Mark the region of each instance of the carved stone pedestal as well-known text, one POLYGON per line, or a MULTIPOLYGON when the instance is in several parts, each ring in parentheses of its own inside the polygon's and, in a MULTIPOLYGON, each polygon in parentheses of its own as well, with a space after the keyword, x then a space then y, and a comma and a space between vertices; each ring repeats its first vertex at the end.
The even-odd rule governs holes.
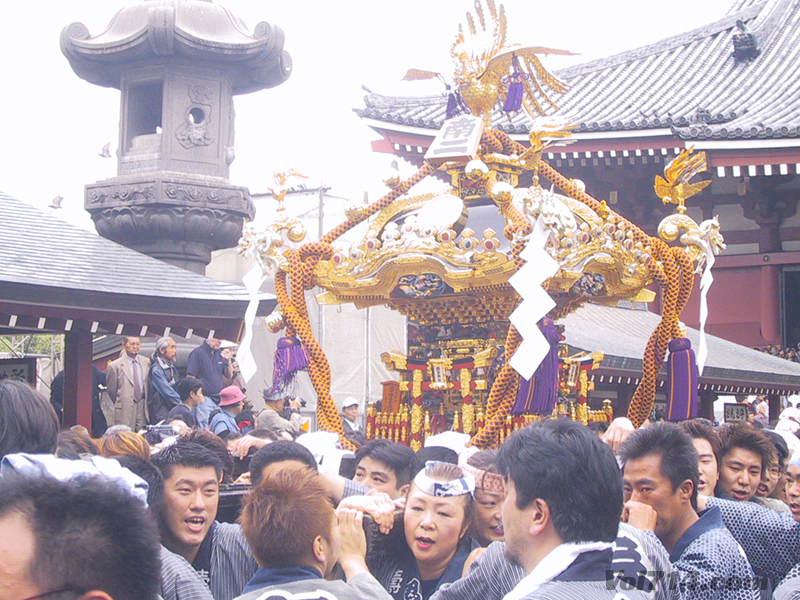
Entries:
POLYGON ((235 246, 241 234, 244 220, 254 218, 255 209, 246 187, 234 186, 227 179, 165 172, 136 176, 121 176, 86 186, 85 207, 91 214, 99 234, 146 254, 184 268, 203 274, 214 250, 235 246))

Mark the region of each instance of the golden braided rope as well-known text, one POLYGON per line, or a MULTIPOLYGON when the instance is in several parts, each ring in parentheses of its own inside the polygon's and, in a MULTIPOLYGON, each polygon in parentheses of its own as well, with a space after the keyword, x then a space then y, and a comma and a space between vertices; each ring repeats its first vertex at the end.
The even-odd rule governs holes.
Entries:
POLYGON ((319 430, 338 433, 342 448, 355 450, 355 446, 344 437, 342 421, 330 393, 331 380, 330 365, 321 347, 313 335, 304 292, 313 289, 313 273, 320 260, 329 260, 333 254, 332 242, 370 216, 382 210, 436 169, 426 164, 407 180, 396 185, 393 190, 366 208, 357 220, 349 218, 332 230, 317 242, 304 243, 299 249, 289 249, 284 254, 289 263, 288 274, 290 287, 287 288, 287 272, 278 271, 275 280, 276 296, 287 323, 287 333, 298 337, 306 348, 309 355, 308 373, 317 395, 317 425, 319 430))
MULTIPOLYGON (((318 423, 320 429, 339 433, 344 447, 351 448, 350 442, 343 437, 341 419, 330 395, 330 368, 323 351, 313 336, 310 326, 304 292, 312 287, 313 272, 320 259, 329 259, 332 252, 330 244, 352 228, 386 207, 435 170, 431 165, 426 164, 409 179, 395 186, 393 190, 368 207, 356 218, 349 218, 334 228, 318 242, 303 245, 300 249, 287 251, 286 255, 290 260, 291 298, 286 288, 286 275, 282 273, 275 279, 278 300, 286 315, 289 330, 295 332, 308 349, 310 357, 309 373, 318 396, 318 423)), ((680 334, 678 320, 692 290, 693 280, 690 258, 679 248, 670 248, 660 239, 650 237, 633 224, 618 215, 635 237, 633 241, 651 245, 653 260, 648 267, 651 277, 663 289, 662 320, 648 342, 643 362, 643 377, 630 404, 629 416, 637 428, 649 414, 654 399, 656 381, 669 341, 680 334)), ((495 447, 499 442, 499 433, 512 406, 519 386, 519 376, 507 363, 522 341, 514 326, 510 326, 505 345, 505 363, 495 379, 488 398, 485 425, 476 434, 471 443, 482 448, 495 447)), ((539 172, 575 200, 582 202, 596 212, 608 209, 544 162, 540 162, 539 172)), ((484 133, 481 142, 484 150, 520 155, 528 149, 502 132, 491 130, 484 133)), ((503 232, 507 239, 514 240, 516 232, 530 230, 529 222, 513 206, 503 207, 509 223, 503 232)), ((512 253, 517 269, 524 263, 519 257, 523 244, 512 242, 512 253)))
MULTIPOLYGON (((628 416, 636 427, 640 426, 649 415, 655 396, 658 375, 670 340, 681 335, 679 317, 687 302, 692 290, 694 279, 691 261, 686 253, 680 248, 671 248, 661 239, 649 236, 638 227, 620 215, 616 215, 634 235, 633 240, 651 246, 653 259, 647 267, 652 278, 662 288, 662 319, 648 342, 643 359, 643 376, 630 403, 628 416)), ((499 442, 498 425, 503 422, 513 404, 519 381, 511 390, 507 378, 501 378, 512 355, 507 339, 504 365, 490 392, 489 405, 497 407, 493 415, 494 428, 479 431, 473 440, 474 445, 484 448, 492 447, 499 442), (500 387, 507 396, 500 398, 500 387), (501 385, 495 395, 495 386, 501 385)), ((572 198, 583 203, 597 213, 612 212, 606 206, 576 186, 547 163, 539 161, 539 173, 572 198)), ((523 145, 514 141, 505 133, 494 130, 484 132, 481 145, 495 153, 500 145, 504 153, 521 155, 528 149, 523 145)), ((512 336, 513 328, 509 328, 509 340, 512 336)), ((518 332, 513 331, 515 338, 518 332)))
MULTIPOLYGON (((275 283, 276 295, 284 316, 291 328, 307 349, 309 356, 308 374, 318 397, 317 408, 318 429, 337 433, 342 447, 346 449, 355 450, 354 445, 344 437, 342 423, 330 394, 330 367, 324 353, 313 335, 308 318, 302 316, 289 295, 287 288, 287 273, 280 271, 276 274, 275 283)), ((286 254, 295 254, 297 250, 289 250, 286 254)))
MULTIPOLYGON (((506 417, 513 406, 520 384, 520 376, 509 364, 509 360, 521 343, 522 339, 515 327, 510 324, 504 348, 505 360, 492 385, 487 402, 484 426, 478 430, 469 443, 481 448, 493 448, 500 444, 500 431, 505 425, 506 417)), ((500 207, 508 222, 504 230, 504 235, 511 243, 512 258, 518 271, 526 262, 519 257, 524 247, 524 242, 517 241, 517 234, 528 235, 532 229, 528 220, 511 202, 500 207)), ((480 142, 484 148, 496 152, 515 150, 509 143, 513 143, 507 135, 505 140, 496 135, 496 131, 485 131, 480 142)))
MULTIPOLYGON (((520 381, 520 375, 511 367, 506 358, 492 385, 487 402, 484 426, 477 431, 469 444, 484 449, 497 447, 500 442, 499 434, 515 401, 520 381)), ((511 357, 523 340, 512 324, 508 331, 505 346, 505 357, 511 357)))

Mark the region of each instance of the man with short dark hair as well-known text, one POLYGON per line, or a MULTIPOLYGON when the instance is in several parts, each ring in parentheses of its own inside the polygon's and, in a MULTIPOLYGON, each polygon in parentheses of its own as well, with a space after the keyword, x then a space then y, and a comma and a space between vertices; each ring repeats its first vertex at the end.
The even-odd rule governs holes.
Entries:
POLYGON ((680 422, 680 426, 689 434, 698 456, 699 477, 697 490, 698 494, 713 496, 719 475, 719 462, 721 450, 721 445, 716 430, 711 426, 698 419, 693 419, 680 422))
POLYGON ((5 455, 14 453, 47 454, 54 454, 57 446, 59 427, 58 417, 47 398, 24 381, 3 378, 0 382, 0 461, 5 455))
POLYGON ((752 500, 757 503, 778 512, 790 512, 785 494, 786 482, 786 462, 789 457, 789 449, 785 439, 775 431, 764 430, 765 434, 772 443, 775 451, 772 456, 771 464, 762 473, 762 478, 757 488, 756 493, 752 500))
POLYGON ((678 572, 684 598, 739 600, 760 598, 758 591, 753 585, 754 575, 742 549, 725 527, 719 510, 711 508, 697 515, 697 484, 699 475, 697 453, 690 437, 682 427, 674 423, 660 422, 636 431, 622 444, 618 454, 623 463, 623 474, 625 501, 622 520, 643 530, 654 532, 670 554, 670 559, 678 572))
POLYGON ((177 388, 181 403, 171 409, 167 417, 167 423, 175 418, 182 417, 189 427, 196 428, 197 422, 194 411, 205 399, 203 392, 203 382, 197 378, 192 376, 187 376, 178 383, 177 388))
POLYGON ((326 494, 324 487, 315 474, 304 468, 279 471, 268 476, 246 499, 241 518, 242 528, 260 567, 248 584, 240 600, 297 595, 304 597, 335 598, 339 600, 389 600, 391 597, 370 573, 365 562, 366 542, 361 513, 351 509, 342 509, 336 513, 326 494), (327 580, 338 561, 347 581, 327 580))
POLYGON ((393 500, 405 496, 410 486, 411 481, 419 469, 415 452, 408 447, 393 441, 382 439, 377 439, 366 443, 358 449, 355 456, 356 460, 356 469, 353 481, 373 490, 387 493, 393 500))
POLYGON ((787 477, 786 494, 789 501, 790 512, 795 520, 800 522, 800 453, 795 453, 792 456, 786 468, 787 477))
POLYGON ((140 355, 141 346, 140 337, 128 336, 123 338, 122 345, 122 351, 120 357, 109 364, 106 373, 106 383, 108 395, 114 405, 114 425, 126 425, 134 431, 138 431, 148 424, 146 396, 148 387, 148 376, 150 368, 150 360, 140 355))
POLYGON ((203 381, 203 386, 205 401, 197 407, 196 414, 199 429, 203 429, 207 427, 211 412, 216 410, 219 400, 219 395, 224 385, 223 378, 227 371, 228 366, 220 351, 222 340, 210 337, 188 355, 187 374, 195 377, 203 381))
POLYGON ((764 470, 770 467, 774 450, 774 446, 764 433, 746 422, 738 422, 718 428, 721 445, 719 468, 719 478, 716 490, 717 497, 739 501, 749 501, 754 497, 764 470))
POLYGON ((14 600, 22 598, 67 597, 85 600, 155 600, 159 591, 159 545, 156 525, 147 517, 144 505, 123 487, 103 476, 90 476, 64 481, 47 476, 12 475, 0 478, 0 600, 14 600))
POLYGON ((512 434, 499 449, 496 464, 507 484, 507 495, 503 509, 503 522, 505 533, 505 554, 510 561, 523 567, 527 574, 505 598, 511 600, 549 598, 645 598, 639 590, 621 592, 609 575, 613 573, 613 544, 617 537, 622 506, 622 488, 619 470, 611 450, 588 428, 566 419, 536 422, 512 434))
POLYGON ((219 499, 219 489, 223 466, 220 460, 213 452, 198 444, 179 439, 176 443, 163 449, 152 457, 152 461, 160 470, 164 479, 164 497, 160 513, 160 519, 164 545, 171 551, 184 557, 208 584, 215 600, 231 600, 240 594, 257 567, 238 525, 216 522, 219 499))
POLYGON ((250 476, 253 487, 257 486, 270 475, 287 468, 304 468, 313 473, 317 473, 318 469, 316 461, 311 451, 297 442, 284 440, 280 440, 268 444, 260 448, 250 459, 250 476))
MULTIPOLYGON (((161 571, 161 586, 160 593, 162 600, 213 600, 209 588, 199 575, 184 558, 168 550, 165 546, 161 545, 159 554, 161 571)), ((164 482, 160 472, 152 463, 137 456, 126 455, 114 458, 121 465, 140 477, 148 484, 147 497, 147 511, 150 518, 157 522, 164 494, 164 482)))

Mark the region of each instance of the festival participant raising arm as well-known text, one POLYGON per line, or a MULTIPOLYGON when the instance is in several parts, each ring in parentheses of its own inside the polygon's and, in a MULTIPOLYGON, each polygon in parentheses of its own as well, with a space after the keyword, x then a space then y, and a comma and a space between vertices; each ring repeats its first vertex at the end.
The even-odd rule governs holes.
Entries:
POLYGON ((474 490, 474 478, 466 474, 456 465, 430 461, 412 482, 406 500, 402 523, 405 543, 389 544, 374 548, 366 560, 370 570, 395 600, 428 600, 440 585, 454 581, 462 575, 464 564, 471 551, 479 546, 466 536, 473 509, 471 494, 474 490))
POLYGON ((760 596, 754 582, 754 574, 740 546, 727 530, 717 509, 697 512, 698 456, 691 439, 684 429, 673 423, 656 423, 633 433, 621 446, 618 454, 623 463, 623 478, 626 503, 623 512, 623 520, 643 530, 654 531, 670 554, 670 559, 680 576, 680 585, 685 598, 701 600, 757 600, 760 596))

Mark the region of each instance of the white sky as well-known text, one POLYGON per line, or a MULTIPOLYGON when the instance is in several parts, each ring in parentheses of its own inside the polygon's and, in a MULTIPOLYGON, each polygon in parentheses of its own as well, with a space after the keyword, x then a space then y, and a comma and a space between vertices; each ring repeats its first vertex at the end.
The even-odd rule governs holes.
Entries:
MULTIPOLYGON (((379 138, 351 110, 363 106, 361 84, 380 94, 423 95, 442 90, 435 82, 398 82, 410 67, 451 73, 449 49, 459 23, 473 2, 465 0, 296 0, 291 2, 268 0, 218 0, 245 21, 251 32, 260 20, 281 26, 295 67, 292 75, 283 86, 236 98, 236 160, 231 167, 231 182, 249 187, 251 193, 263 192, 271 183, 272 171, 290 165, 309 176, 309 188, 324 182, 336 195, 361 200, 366 190, 374 200, 385 192, 380 180, 392 157, 371 153, 370 141, 379 138)), ((65 198, 58 216, 93 229, 83 207, 83 185, 116 175, 116 159, 103 159, 97 154, 108 141, 113 155, 118 143, 119 91, 97 87, 77 78, 59 49, 59 35, 64 26, 76 21, 86 24, 91 35, 98 35, 121 7, 137 0, 50 0, 6 3, 0 25, 0 103, 2 118, 0 153, 0 190, 44 209, 57 194, 65 198)), ((553 70, 640 46, 709 23, 725 15, 733 0, 676 0, 659 4, 637 0, 565 0, 547 3, 540 0, 505 0, 509 26, 508 42, 567 49, 582 54, 577 57, 547 57, 544 65, 553 70)), ((411 167, 401 165, 401 174, 408 174, 411 167)))

